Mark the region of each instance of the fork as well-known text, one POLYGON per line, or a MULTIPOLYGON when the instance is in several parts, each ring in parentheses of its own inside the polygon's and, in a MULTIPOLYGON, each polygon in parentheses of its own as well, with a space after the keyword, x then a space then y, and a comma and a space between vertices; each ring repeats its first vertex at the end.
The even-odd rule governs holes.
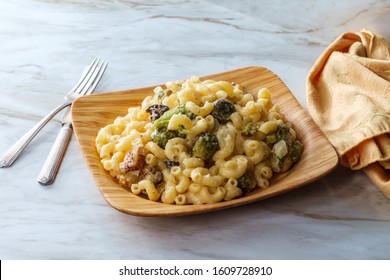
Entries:
POLYGON ((108 62, 95 57, 91 64, 87 66, 84 70, 80 79, 76 85, 72 89, 69 93, 65 95, 65 101, 60 105, 53 110, 9 148, 6 152, 0 159, 0 167, 7 167, 11 166, 20 154, 38 133, 56 114, 73 103, 74 100, 81 96, 89 94, 93 92, 101 78, 107 66, 108 62))

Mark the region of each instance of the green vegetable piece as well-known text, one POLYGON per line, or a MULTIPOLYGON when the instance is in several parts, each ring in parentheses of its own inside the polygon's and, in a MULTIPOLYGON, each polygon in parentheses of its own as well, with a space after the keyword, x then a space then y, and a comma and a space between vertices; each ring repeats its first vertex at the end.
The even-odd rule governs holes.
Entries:
POLYGON ((163 128, 168 126, 169 122, 173 115, 179 114, 183 114, 188 116, 191 119, 195 118, 195 115, 191 112, 187 110, 184 104, 177 107, 167 111, 159 118, 153 123, 154 127, 157 129, 163 128))
POLYGON ((177 132, 177 136, 181 138, 186 138, 187 132, 187 131, 184 127, 183 125, 179 125, 178 128, 177 132))
POLYGON ((299 141, 295 141, 291 144, 286 144, 285 140, 281 140, 275 144, 272 150, 271 162, 271 166, 274 172, 284 172, 291 168, 292 164, 298 161, 302 155, 303 149, 303 144, 299 141))
POLYGON ((293 163, 291 158, 289 155, 285 157, 282 159, 278 158, 274 155, 272 155, 270 160, 271 164, 271 167, 274 172, 283 172, 287 171, 291 167, 293 163))
POLYGON ((284 140, 287 144, 291 144, 292 142, 292 136, 290 131, 290 127, 283 125, 279 125, 276 131, 276 142, 282 140, 284 140))
POLYGON ((199 135, 196 139, 192 150, 192 155, 201 159, 206 160, 212 157, 213 155, 217 150, 219 146, 217 137, 213 134, 208 132, 204 132, 199 135))
POLYGON ((266 135, 265 140, 266 144, 272 144, 276 142, 277 140, 276 134, 275 133, 271 133, 271 134, 266 135))
POLYGON ((212 112, 213 117, 217 119, 218 121, 222 123, 226 123, 230 117, 232 113, 234 113, 236 110, 233 103, 226 99, 219 99, 215 102, 214 103, 214 108, 212 112))
POLYGON ((249 123, 245 125, 246 126, 242 129, 242 133, 247 136, 253 136, 258 130, 261 124, 253 122, 249 122, 249 123))
MULTIPOLYGON (((275 133, 274 132, 275 141, 272 150, 271 158, 270 158, 272 170, 276 172, 284 172, 291 168, 292 164, 298 161, 302 154, 303 150, 303 146, 301 142, 297 140, 293 141, 293 136, 291 132, 291 128, 285 125, 279 125, 275 133)), ((266 139, 267 144, 272 144, 272 139, 266 139)))
POLYGON ((165 119, 159 118, 158 120, 154 122, 154 127, 157 129, 165 128, 167 127, 169 123, 169 119, 165 119))
POLYGON ((154 132, 153 136, 153 141, 157 144, 162 148, 166 148, 165 147, 168 141, 169 140, 173 138, 177 137, 177 133, 174 131, 167 130, 165 127, 163 127, 154 132))
POLYGON ((157 129, 164 127, 167 127, 170 119, 171 119, 173 115, 178 114, 185 114, 187 111, 184 104, 179 106, 173 109, 167 111, 159 118, 154 122, 154 127, 157 129))
POLYGON ((291 146, 291 148, 290 152, 292 160, 294 163, 298 161, 300 158, 303 152, 303 144, 299 141, 294 141, 291 146))
POLYGON ((238 184, 237 186, 241 189, 244 191, 242 192, 248 193, 252 191, 256 188, 256 183, 255 176, 253 172, 248 170, 237 180, 238 184))

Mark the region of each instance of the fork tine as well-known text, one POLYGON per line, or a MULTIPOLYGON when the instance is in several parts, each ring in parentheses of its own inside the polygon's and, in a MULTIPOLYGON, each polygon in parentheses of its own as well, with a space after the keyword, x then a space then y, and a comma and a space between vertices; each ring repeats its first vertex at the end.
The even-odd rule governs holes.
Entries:
POLYGON ((105 71, 108 64, 108 62, 106 61, 104 61, 100 69, 99 70, 98 74, 93 82, 89 88, 84 94, 85 95, 87 95, 93 92, 96 87, 101 79, 101 78, 105 71))
POLYGON ((85 78, 79 86, 79 87, 76 88, 74 92, 77 94, 83 94, 90 86, 93 80, 95 79, 98 72, 101 67, 101 63, 100 59, 97 59, 95 64, 91 67, 85 78))
POLYGON ((104 62, 103 60, 99 60, 99 61, 95 68, 94 66, 93 72, 89 74, 88 80, 86 80, 83 84, 83 88, 77 92, 76 93, 81 95, 85 95, 86 94, 98 75, 103 66, 104 62))
POLYGON ((91 64, 86 67, 85 67, 79 81, 76 84, 71 90, 71 92, 75 92, 76 90, 81 84, 85 79, 90 71, 97 61, 99 59, 95 58, 94 59, 91 64))

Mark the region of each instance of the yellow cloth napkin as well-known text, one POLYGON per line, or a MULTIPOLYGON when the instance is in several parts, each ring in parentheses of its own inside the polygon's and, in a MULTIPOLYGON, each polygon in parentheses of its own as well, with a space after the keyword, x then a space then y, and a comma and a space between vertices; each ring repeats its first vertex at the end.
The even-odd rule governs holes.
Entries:
POLYGON ((316 123, 324 133, 335 148, 340 158, 341 164, 354 170, 363 169, 373 183, 390 199, 390 43, 382 37, 366 30, 359 32, 351 32, 345 33, 335 40, 323 53, 317 60, 309 73, 307 80, 307 104, 309 112, 316 123))

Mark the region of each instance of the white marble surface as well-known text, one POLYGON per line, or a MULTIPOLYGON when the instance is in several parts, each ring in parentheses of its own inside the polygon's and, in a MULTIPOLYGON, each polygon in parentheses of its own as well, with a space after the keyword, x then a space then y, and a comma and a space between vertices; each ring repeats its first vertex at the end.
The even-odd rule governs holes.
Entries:
MULTIPOLYGON (((204 75, 252 65, 266 66, 279 75, 306 108, 305 83, 306 75, 316 59, 330 42, 342 33, 366 28, 390 39, 390 1, 283 1, 279 0, 259 1, 200 1, 189 1, 19 0, 21 1, 0 1, 0 154, 6 151, 10 145, 62 100, 63 96, 77 80, 82 68, 95 56, 109 60, 110 64, 98 91, 112 91, 146 86, 196 75, 204 75)), ((172 218, 145 218, 125 215, 108 206, 100 194, 84 162, 76 139, 73 137, 56 181, 51 187, 42 187, 36 182, 36 178, 59 128, 59 121, 50 123, 28 147, 13 167, 0 169, 0 259, 390 259, 390 202, 369 181, 362 172, 352 172, 340 167, 327 176, 298 190, 246 206, 202 215, 172 218)))

